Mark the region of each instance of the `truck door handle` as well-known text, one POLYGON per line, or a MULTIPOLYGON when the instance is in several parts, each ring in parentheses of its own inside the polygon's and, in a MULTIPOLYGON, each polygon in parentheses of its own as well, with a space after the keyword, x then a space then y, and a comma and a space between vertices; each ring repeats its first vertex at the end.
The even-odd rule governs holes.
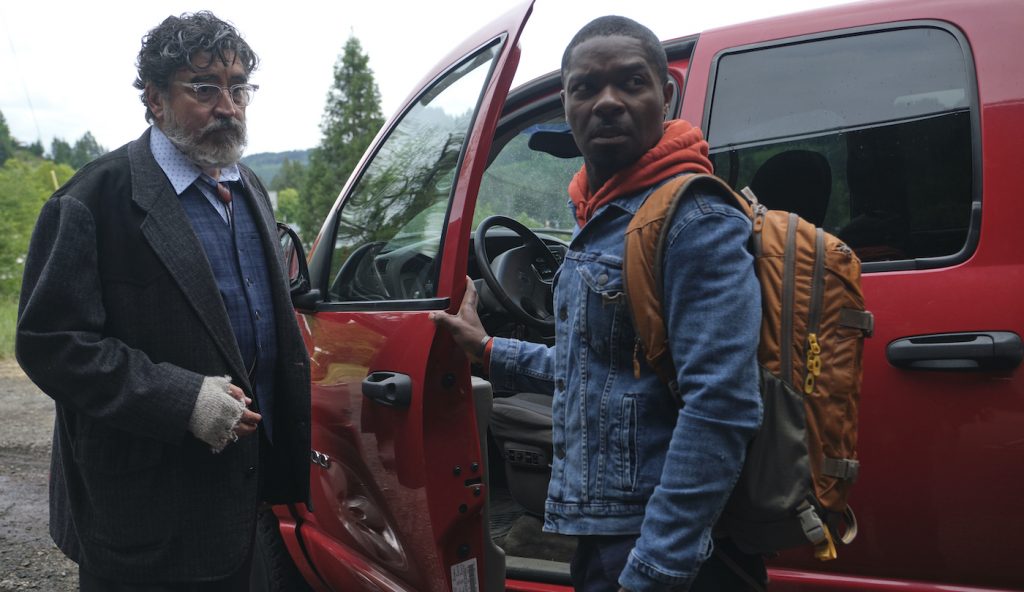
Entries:
POLYGON ((362 382, 362 391, 364 396, 382 405, 393 407, 409 407, 412 396, 412 381, 408 375, 392 372, 372 372, 362 382))
POLYGON ((1014 332, 1002 331, 988 331, 923 335, 898 339, 888 344, 886 351, 888 361, 895 367, 910 369, 933 370, 1009 370, 1019 366, 1024 356, 1021 337, 1014 332))

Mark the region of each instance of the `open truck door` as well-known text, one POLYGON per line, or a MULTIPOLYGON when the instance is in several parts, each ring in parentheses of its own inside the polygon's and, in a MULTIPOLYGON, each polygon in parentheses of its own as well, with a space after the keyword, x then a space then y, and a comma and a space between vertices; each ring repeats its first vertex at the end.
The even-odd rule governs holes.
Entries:
POLYGON ((429 317, 430 311, 456 310, 465 290, 473 208, 491 140, 519 58, 518 38, 533 6, 526 1, 467 40, 440 65, 383 128, 344 187, 309 257, 310 291, 296 298, 297 314, 312 360, 311 509, 303 505, 274 507, 284 546, 306 581, 321 590, 503 590, 505 574, 503 553, 491 543, 485 516, 485 456, 474 396, 489 406, 489 386, 471 379, 468 361, 446 332, 437 330, 429 317))

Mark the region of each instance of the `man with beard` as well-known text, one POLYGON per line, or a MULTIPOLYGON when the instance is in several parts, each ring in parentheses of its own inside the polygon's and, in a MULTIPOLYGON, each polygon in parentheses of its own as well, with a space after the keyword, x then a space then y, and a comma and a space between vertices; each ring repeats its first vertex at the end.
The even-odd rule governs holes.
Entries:
POLYGON ((86 165, 43 206, 26 260, 16 344, 17 359, 34 382, 57 403, 50 485, 50 533, 62 551, 79 564, 81 590, 247 590, 255 524, 260 504, 308 501, 309 405, 308 358, 293 316, 271 206, 262 183, 238 160, 246 142, 245 111, 257 87, 248 82, 258 57, 232 26, 205 12, 168 18, 143 39, 136 82, 152 126, 138 139, 86 165))
POLYGON ((624 234, 636 211, 655 188, 684 172, 711 173, 708 148, 700 130, 683 120, 663 121, 673 94, 665 51, 652 31, 627 18, 611 16, 593 20, 577 33, 562 55, 562 98, 567 121, 585 162, 568 187, 577 225, 554 286, 555 347, 486 335, 476 312, 477 295, 470 282, 457 316, 438 311, 433 317, 472 358, 483 362, 496 391, 553 393, 552 434, 554 452, 543 529, 577 537, 578 546, 570 568, 575 590, 585 592, 689 590, 703 592, 748 590, 764 584, 766 575, 762 558, 742 552, 727 540, 713 537, 713 529, 743 466, 746 446, 760 426, 761 412, 756 356, 760 323, 760 289, 746 244, 752 228, 746 215, 720 196, 699 190, 682 199, 667 226, 661 277, 663 307, 676 374, 675 389, 662 382, 651 367, 636 360, 636 332, 623 297, 624 234))

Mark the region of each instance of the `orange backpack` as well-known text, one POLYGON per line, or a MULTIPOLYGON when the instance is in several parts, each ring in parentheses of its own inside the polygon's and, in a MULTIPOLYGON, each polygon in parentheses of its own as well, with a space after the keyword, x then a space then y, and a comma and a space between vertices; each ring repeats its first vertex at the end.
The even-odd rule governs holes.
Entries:
POLYGON ((793 214, 764 208, 748 188, 739 195, 717 176, 692 174, 676 177, 652 192, 634 216, 626 232, 623 269, 625 290, 637 337, 634 368, 639 373, 639 353, 678 397, 677 386, 661 304, 661 273, 665 236, 677 204, 694 188, 732 200, 753 222, 750 247, 755 257, 755 271, 762 289, 762 321, 758 353, 764 414, 762 428, 749 447, 742 473, 715 531, 728 536, 745 552, 765 554, 811 542, 819 560, 836 558, 835 542, 850 543, 856 535, 856 521, 846 499, 859 470, 856 447, 863 339, 873 331, 873 316, 865 310, 860 284, 860 260, 841 240, 793 214))

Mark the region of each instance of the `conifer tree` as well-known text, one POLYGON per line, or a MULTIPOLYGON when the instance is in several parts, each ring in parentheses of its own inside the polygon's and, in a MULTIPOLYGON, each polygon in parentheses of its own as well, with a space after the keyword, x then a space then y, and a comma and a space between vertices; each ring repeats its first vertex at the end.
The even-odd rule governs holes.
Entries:
POLYGON ((94 159, 108 152, 103 146, 99 145, 94 136, 88 130, 75 144, 72 151, 72 157, 70 163, 72 167, 78 169, 94 159))
POLYGON ((348 177, 384 122, 380 107, 380 94, 372 72, 368 66, 368 59, 358 39, 352 36, 347 41, 335 64, 333 84, 328 92, 321 127, 322 137, 319 145, 312 151, 304 186, 300 191, 300 219, 296 221, 305 242, 312 242, 348 177))
POLYGON ((51 147, 49 156, 55 163, 62 164, 71 164, 73 159, 73 148, 68 142, 63 139, 58 137, 54 137, 51 143, 51 147))

